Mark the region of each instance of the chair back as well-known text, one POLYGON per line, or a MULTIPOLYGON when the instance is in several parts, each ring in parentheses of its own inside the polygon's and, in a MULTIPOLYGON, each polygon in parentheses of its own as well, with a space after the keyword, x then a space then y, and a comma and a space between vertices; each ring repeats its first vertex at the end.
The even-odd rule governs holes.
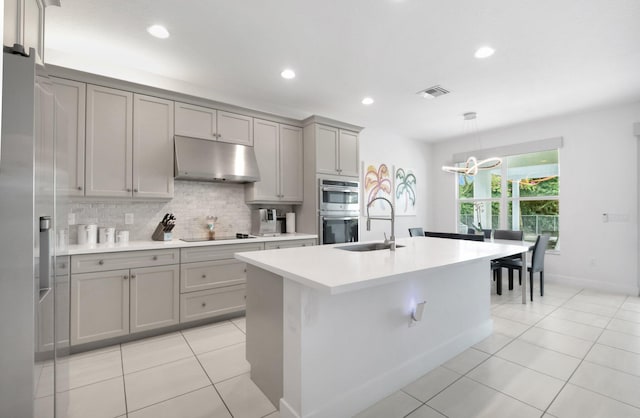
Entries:
POLYGON ((485 238, 486 239, 491 238, 491 234, 492 230, 490 229, 483 229, 483 234, 485 238))
POLYGON ((510 240, 521 241, 523 240, 523 231, 505 230, 495 230, 494 233, 494 239, 510 240))
POLYGON ((546 234, 544 235, 539 235, 536 240, 533 250, 531 266, 531 272, 537 272, 544 271, 544 259, 546 251, 550 236, 546 234))
POLYGON ((409 228, 408 230, 411 237, 421 236, 425 236, 423 230, 423 228, 415 227, 417 228, 409 228))

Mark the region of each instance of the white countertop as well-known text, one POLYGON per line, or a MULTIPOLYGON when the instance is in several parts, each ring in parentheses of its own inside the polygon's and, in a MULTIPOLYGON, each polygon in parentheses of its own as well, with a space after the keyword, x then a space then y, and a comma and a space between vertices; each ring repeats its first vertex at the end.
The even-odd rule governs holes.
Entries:
POLYGON ((380 285, 403 279, 402 274, 440 268, 484 259, 489 260, 528 251, 528 245, 511 245, 450 239, 419 237, 397 239, 397 244, 406 246, 395 251, 385 250, 359 252, 340 250, 338 247, 364 243, 357 243, 281 249, 274 251, 259 251, 236 253, 236 258, 307 286, 334 294, 352 291, 380 285))
POLYGON ((233 239, 212 241, 187 242, 176 239, 169 241, 154 241, 150 240, 140 241, 131 241, 125 244, 101 244, 79 245, 71 245, 65 250, 57 249, 57 255, 75 255, 99 253, 129 251, 147 250, 170 249, 233 244, 246 244, 260 242, 269 242, 308 239, 317 239, 317 235, 300 233, 284 233, 277 236, 268 236, 243 239, 233 239))

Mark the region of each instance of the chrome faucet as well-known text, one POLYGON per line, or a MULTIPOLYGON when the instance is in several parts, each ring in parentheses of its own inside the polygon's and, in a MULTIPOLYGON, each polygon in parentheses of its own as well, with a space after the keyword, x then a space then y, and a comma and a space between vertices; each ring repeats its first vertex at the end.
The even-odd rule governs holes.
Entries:
POLYGON ((387 240, 386 233, 384 243, 390 246, 390 251, 395 251, 396 247, 395 240, 395 213, 393 205, 387 198, 383 197, 376 197, 370 201, 367 206, 367 216, 366 227, 367 231, 371 231, 371 220, 387 220, 391 221, 391 236, 387 240), (391 209, 391 218, 377 217, 370 217, 369 212, 370 206, 377 200, 382 200, 386 201, 389 205, 391 209))

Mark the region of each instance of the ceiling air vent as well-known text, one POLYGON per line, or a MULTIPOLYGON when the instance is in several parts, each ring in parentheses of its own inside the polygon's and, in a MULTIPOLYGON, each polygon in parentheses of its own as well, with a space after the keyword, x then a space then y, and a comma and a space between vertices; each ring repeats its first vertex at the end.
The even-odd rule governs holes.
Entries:
POLYGON ((424 98, 426 98, 430 99, 439 97, 449 93, 451 92, 447 90, 439 85, 437 85, 420 91, 416 93, 424 98))

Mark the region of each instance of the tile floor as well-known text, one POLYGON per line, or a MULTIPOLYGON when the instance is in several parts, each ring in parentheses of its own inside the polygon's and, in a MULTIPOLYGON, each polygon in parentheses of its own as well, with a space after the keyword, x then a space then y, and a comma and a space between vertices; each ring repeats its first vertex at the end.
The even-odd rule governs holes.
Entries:
MULTIPOLYGON (((640 298, 609 294, 551 284, 546 285, 544 299, 537 293, 533 303, 520 305, 519 290, 491 296, 494 331, 492 335, 419 379, 360 413, 357 418, 506 417, 582 418, 587 417, 640 417, 640 298)), ((278 412, 248 377, 249 365, 245 359, 245 328, 244 317, 210 325, 75 355, 65 359, 60 378, 64 395, 58 407, 66 412, 66 417, 191 418, 218 417, 279 418, 278 412)), ((36 375, 37 411, 51 409, 53 388, 46 385, 53 366, 45 364, 36 375)))

